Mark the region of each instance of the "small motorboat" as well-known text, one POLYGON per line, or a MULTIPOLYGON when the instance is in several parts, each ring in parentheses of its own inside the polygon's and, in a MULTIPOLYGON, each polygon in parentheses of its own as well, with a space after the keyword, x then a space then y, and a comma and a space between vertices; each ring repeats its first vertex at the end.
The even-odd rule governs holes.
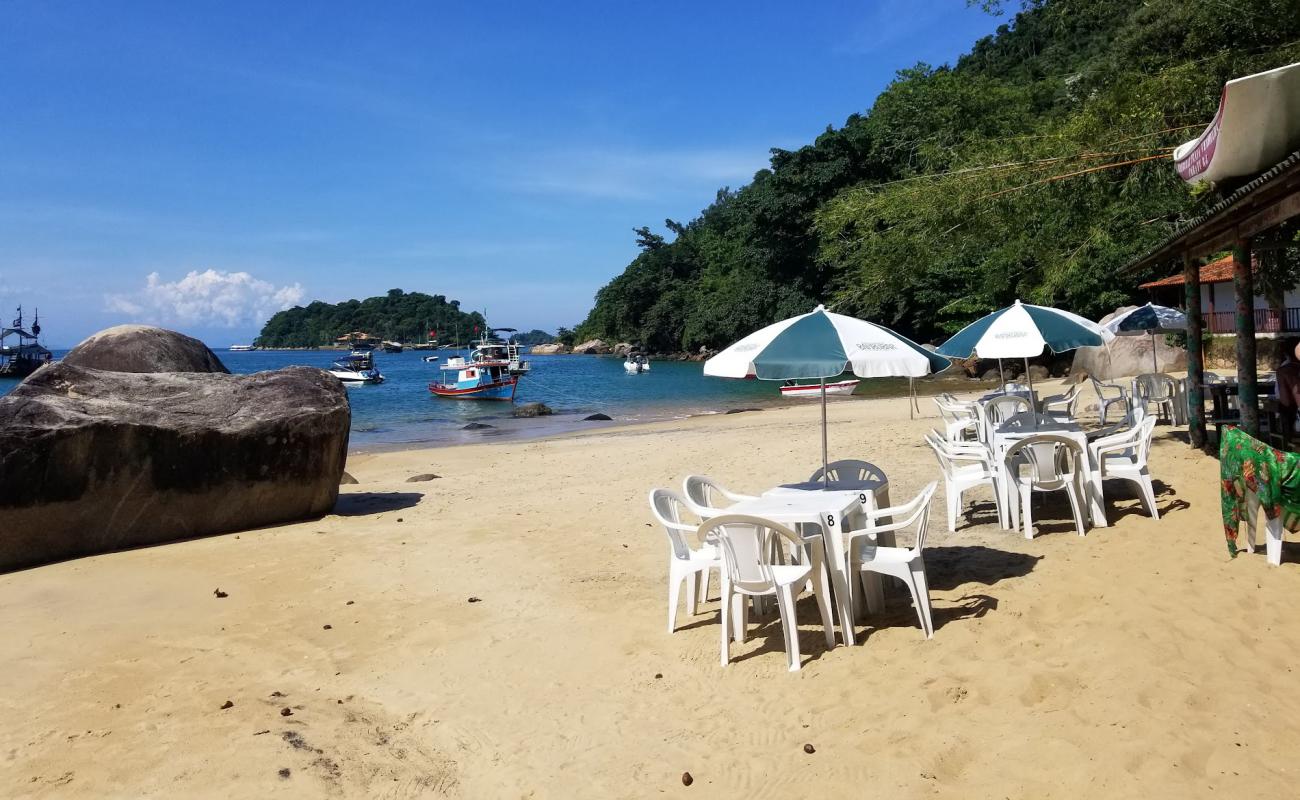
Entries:
POLYGON ((629 374, 639 374, 650 371, 650 364, 648 359, 644 356, 639 355, 637 356, 630 356, 625 360, 624 365, 625 372, 629 374))
POLYGON ((427 363, 435 363, 441 360, 441 357, 436 355, 429 355, 422 357, 422 360, 427 363))
MULTIPOLYGON (((799 398, 819 398, 821 394, 821 383, 807 384, 799 384, 789 380, 779 388, 782 397, 799 398)), ((825 392, 827 396, 842 396, 851 395, 860 381, 855 379, 825 384, 825 392)))
POLYGON ((347 356, 334 361, 328 371, 346 384, 353 383, 359 383, 377 384, 384 382, 384 377, 375 365, 372 351, 353 351, 347 356))

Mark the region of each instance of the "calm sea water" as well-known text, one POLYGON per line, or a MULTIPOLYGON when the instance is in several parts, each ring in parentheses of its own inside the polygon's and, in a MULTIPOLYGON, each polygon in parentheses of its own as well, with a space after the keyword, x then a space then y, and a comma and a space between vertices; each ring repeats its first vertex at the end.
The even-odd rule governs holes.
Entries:
MULTIPOLYGON (((481 441, 495 437, 533 437, 623 423, 671 419, 735 409, 816 401, 780 399, 777 382, 703 377, 701 362, 653 361, 650 373, 630 376, 623 371, 622 358, 568 355, 528 357, 533 371, 520 380, 515 403, 542 402, 556 411, 552 417, 517 419, 510 416, 514 406, 502 402, 455 400, 433 397, 426 385, 438 377, 438 366, 421 360, 428 352, 410 351, 399 354, 375 354, 377 364, 387 379, 383 384, 348 386, 353 415, 351 447, 364 450, 419 443, 446 444, 481 441), (598 412, 611 416, 614 422, 584 422, 583 417, 598 412), (463 427, 472 422, 493 426, 487 429, 468 431, 463 427)), ((341 354, 335 351, 263 351, 235 352, 215 351, 233 373, 251 373, 295 364, 325 368, 341 354)), ((906 380, 882 379, 861 382, 855 396, 897 396, 906 393, 906 380)), ((18 382, 0 378, 0 395, 12 389, 18 382)), ((437 351, 443 359, 455 352, 437 351)))

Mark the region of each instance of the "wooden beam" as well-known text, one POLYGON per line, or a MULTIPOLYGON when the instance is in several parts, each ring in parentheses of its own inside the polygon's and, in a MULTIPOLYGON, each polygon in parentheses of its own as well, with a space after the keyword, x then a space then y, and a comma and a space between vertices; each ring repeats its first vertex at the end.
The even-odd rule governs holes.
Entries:
POLYGON ((1281 197, 1270 203, 1259 211, 1240 221, 1236 226, 1239 238, 1249 239, 1290 219, 1300 215, 1300 186, 1289 194, 1281 197))
POLYGON ((1199 275, 1202 259, 1192 257, 1188 252, 1183 253, 1183 267, 1187 324, 1187 347, 1189 423, 1189 439, 1192 446, 1203 450, 1206 445, 1207 435, 1206 431, 1203 386, 1205 382, 1204 374, 1202 307, 1199 275))
POLYGON ((1254 296, 1253 273, 1251 265, 1251 244, 1249 239, 1238 239, 1233 246, 1234 287, 1236 295, 1236 346, 1238 366, 1238 399, 1242 429, 1251 436, 1259 438, 1258 398, 1254 312, 1254 296))

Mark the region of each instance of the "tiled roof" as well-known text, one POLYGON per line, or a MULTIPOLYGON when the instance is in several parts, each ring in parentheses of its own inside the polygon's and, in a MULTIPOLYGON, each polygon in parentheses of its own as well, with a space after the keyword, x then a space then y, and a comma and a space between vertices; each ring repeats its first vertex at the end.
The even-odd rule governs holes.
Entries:
MULTIPOLYGON (((1200 283, 1204 284, 1232 282, 1233 278, 1233 263, 1232 256, 1228 255, 1200 267, 1200 283)), ((1185 280, 1182 273, 1173 276, 1141 284, 1138 288, 1147 289, 1183 285, 1185 280)))

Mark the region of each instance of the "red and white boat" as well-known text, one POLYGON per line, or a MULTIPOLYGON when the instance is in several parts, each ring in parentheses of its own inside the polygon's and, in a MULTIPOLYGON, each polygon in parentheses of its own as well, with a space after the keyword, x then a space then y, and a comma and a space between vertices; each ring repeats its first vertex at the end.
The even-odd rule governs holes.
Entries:
MULTIPOLYGON (((799 384, 792 382, 788 382, 780 387, 780 392, 783 397, 798 398, 821 398, 821 383, 807 384, 799 384)), ((825 384, 825 392, 827 396, 840 396, 851 395, 860 381, 855 379, 829 383, 825 384)))
POLYGON ((1223 88, 1217 113, 1207 128, 1196 138, 1176 148, 1172 156, 1180 176, 1187 182, 1215 181, 1254 175, 1276 164, 1300 146, 1300 63, 1230 80, 1223 88))

